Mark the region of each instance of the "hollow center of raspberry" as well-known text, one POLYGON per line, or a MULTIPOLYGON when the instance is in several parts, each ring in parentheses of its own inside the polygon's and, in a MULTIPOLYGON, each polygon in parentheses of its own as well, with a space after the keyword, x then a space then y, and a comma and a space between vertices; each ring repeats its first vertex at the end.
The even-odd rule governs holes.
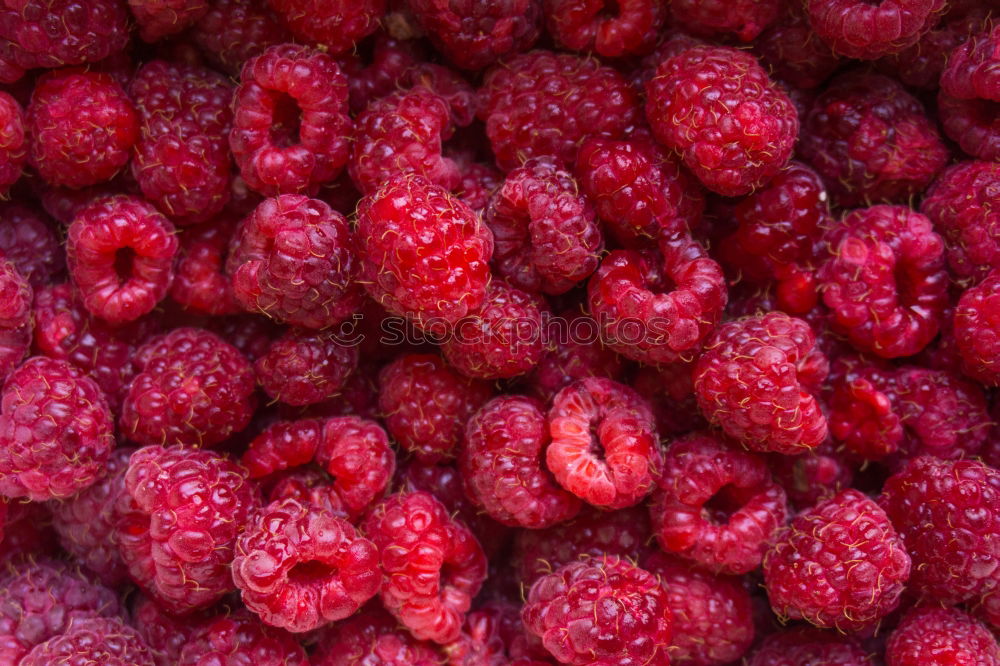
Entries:
POLYGON ((299 135, 302 117, 301 110, 295 99, 286 94, 282 93, 275 102, 273 121, 271 128, 271 140, 274 145, 283 148, 298 144, 300 140, 299 135))
POLYGON ((703 510, 709 520, 714 523, 719 525, 723 525, 728 523, 734 513, 740 510, 744 503, 741 499, 739 489, 727 484, 721 488, 703 505, 703 510))
POLYGON ((136 253, 131 247, 122 247, 117 250, 115 254, 114 269, 120 283, 125 283, 132 277, 136 253))
POLYGON ((314 560, 297 563, 290 571, 288 575, 288 579, 293 585, 310 586, 316 583, 328 580, 337 575, 337 568, 316 560, 314 560))

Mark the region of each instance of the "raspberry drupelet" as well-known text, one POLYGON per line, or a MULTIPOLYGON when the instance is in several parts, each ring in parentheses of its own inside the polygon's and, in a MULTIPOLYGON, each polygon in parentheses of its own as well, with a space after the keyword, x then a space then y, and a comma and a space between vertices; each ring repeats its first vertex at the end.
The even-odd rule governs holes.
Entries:
POLYGON ((728 2, 724 0, 680 0, 670 4, 670 10, 672 17, 677 24, 691 34, 701 36, 734 35, 742 42, 752 42, 758 35, 778 18, 782 9, 782 0, 739 0, 735 2, 728 2))
POLYGON ((210 4, 209 0, 129 0, 129 7, 138 24, 140 37, 147 42, 155 42, 165 37, 181 32, 192 25, 208 12, 210 4))
POLYGON ((259 666, 309 666, 310 662, 305 650, 290 634, 280 629, 269 627, 258 620, 256 616, 245 610, 239 610, 204 621, 196 626, 180 651, 177 660, 168 666, 203 666, 207 663, 220 666, 248 666, 252 664, 259 666))
POLYGON ((303 46, 283 43, 269 48, 260 55, 246 62, 233 102, 234 116, 229 142, 235 160, 248 187, 262 194, 270 196, 285 193, 315 194, 320 185, 334 180, 347 161, 353 122, 348 114, 348 94, 347 79, 331 55, 303 46))
POLYGON ((828 361, 816 345, 815 335, 806 322, 778 311, 761 315, 751 316, 723 324, 708 340, 703 353, 696 362, 693 377, 699 407, 710 422, 719 426, 730 437, 752 450, 796 455, 817 447, 827 436, 827 422, 813 393, 828 373, 828 361))
POLYGON ((444 506, 429 493, 420 491, 393 495, 375 506, 364 520, 362 530, 379 548, 383 573, 380 595, 384 606, 419 640, 429 640, 444 644, 458 638, 465 615, 486 577, 487 562, 479 543, 466 526, 450 516, 444 506))
POLYGON ((991 26, 977 34, 971 35, 948 56, 947 63, 941 75, 941 88, 944 93, 952 97, 963 99, 982 99, 1000 102, 1000 82, 995 71, 1000 60, 996 47, 1000 41, 1000 29, 991 26))
POLYGON ((70 618, 66 633, 53 637, 34 648, 18 662, 20 666, 59 666, 73 664, 101 664, 107 666, 156 666, 152 652, 135 630, 119 618, 70 618))
POLYGON ((273 399, 288 405, 301 406, 316 404, 333 397, 342 389, 358 365, 359 351, 357 345, 342 344, 334 334, 297 329, 288 329, 280 338, 272 342, 266 353, 255 362, 256 375, 264 391, 273 399))
POLYGON ((995 637, 987 627, 963 611, 955 608, 918 607, 908 612, 888 638, 885 656, 887 666, 917 666, 930 663, 946 663, 958 666, 997 666, 1000 662, 1000 648, 995 637))
POLYGON ((12 203, 0 204, 0 251, 7 260, 14 264, 19 273, 36 289, 53 283, 64 274, 65 267, 65 255, 59 239, 56 235, 54 222, 38 209, 21 203, 12 203))
POLYGON ((379 20, 386 10, 386 0, 269 0, 269 4, 275 10, 298 40, 317 45, 331 55, 338 55, 350 50, 366 36, 375 31, 379 25, 379 20))
POLYGON ((32 310, 33 292, 30 285, 11 262, 3 258, 0 250, 0 381, 4 380, 21 362, 28 352, 32 342, 33 314, 32 310))
POLYGON ((963 293, 955 309, 954 322, 954 331, 956 346, 961 356, 963 370, 966 374, 987 385, 994 386, 1000 385, 1000 297, 1000 271, 994 270, 979 284, 970 288, 963 293))
POLYGON ((805 664, 822 664, 830 666, 875 666, 873 659, 861 646, 856 639, 835 632, 797 626, 774 633, 766 638, 757 650, 747 662, 748 666, 801 666, 805 664))
POLYGON ((357 664, 378 664, 384 666, 439 666, 442 656, 432 643, 416 639, 379 605, 369 605, 360 612, 348 619, 334 625, 321 636, 311 663, 315 666, 353 666, 357 664))
POLYGON ((849 58, 872 59, 900 51, 913 44, 928 30, 938 22, 947 5, 946 0, 896 0, 874 3, 863 0, 807 0, 806 5, 810 24, 818 37, 828 44, 839 54, 849 58))
POLYGON ((608 5, 601 2, 576 2, 572 0, 544 0, 543 5, 548 31, 559 45, 568 50, 597 53, 601 57, 610 58, 644 54, 652 49, 665 22, 667 10, 663 3, 652 0, 634 0, 608 5))
POLYGON ((754 57, 746 52, 719 46, 697 46, 685 50, 660 64, 653 79, 646 84, 646 117, 657 140, 680 154, 684 163, 707 188, 725 196, 745 195, 769 181, 789 161, 799 128, 797 113, 789 97, 773 83, 754 57))
POLYGON ((208 13, 199 20, 191 30, 191 36, 207 58, 228 74, 238 76, 245 62, 261 54, 268 47, 291 41, 291 34, 272 9, 267 0, 212 0, 208 13))
POLYGON ((573 562, 538 580, 532 586, 522 611, 522 618, 527 629, 541 639, 543 645, 560 663, 577 665, 625 663, 646 664, 667 663, 673 627, 673 621, 666 593, 652 574, 615 555, 587 561, 573 562))
POLYGON ((20 178, 27 156, 29 141, 26 135, 26 126, 24 113, 19 103, 9 93, 3 92, 0 95, 0 192, 4 192, 20 178))

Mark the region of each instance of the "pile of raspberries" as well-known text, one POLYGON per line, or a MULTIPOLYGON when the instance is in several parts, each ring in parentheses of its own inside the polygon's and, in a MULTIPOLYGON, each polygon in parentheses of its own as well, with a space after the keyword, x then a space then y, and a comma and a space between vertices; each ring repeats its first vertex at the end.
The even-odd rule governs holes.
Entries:
POLYGON ((0 0, 0 666, 1000 666, 1000 4, 995 0, 0 0))

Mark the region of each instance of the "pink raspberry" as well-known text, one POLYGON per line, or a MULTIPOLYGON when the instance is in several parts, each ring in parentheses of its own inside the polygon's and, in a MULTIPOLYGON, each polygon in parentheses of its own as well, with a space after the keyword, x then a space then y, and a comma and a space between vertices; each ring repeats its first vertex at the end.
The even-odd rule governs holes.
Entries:
POLYGON ((750 42, 779 17, 782 7, 782 0, 740 0, 736 2, 727 2, 723 0, 681 0, 670 4, 671 15, 677 24, 691 34, 710 36, 721 34, 734 35, 742 42, 750 42))
POLYGON ((187 228, 180 235, 180 243, 174 279, 169 292, 171 299, 186 310, 209 315, 233 315, 244 311, 236 299, 231 281, 225 273, 225 265, 232 236, 236 226, 236 220, 226 215, 212 222, 187 228))
POLYGON ((410 632, 398 626, 397 621, 378 605, 370 605, 354 616, 334 625, 322 636, 312 659, 313 666, 353 666, 361 664, 369 664, 383 666, 439 666, 442 657, 432 644, 414 638, 410 632))
POLYGON ((753 44, 754 50, 775 78, 804 90, 815 89, 825 82, 841 63, 841 59, 821 40, 817 39, 810 26, 801 3, 788 3, 778 19, 763 31, 753 44))
POLYGON ((923 349, 938 334, 947 300, 947 274, 944 268, 944 241, 934 230, 929 219, 905 206, 877 205, 849 213, 826 237, 829 255, 818 274, 824 302, 832 311, 831 327, 858 348, 888 358, 913 355, 923 349))
POLYGON ((961 99, 950 96, 942 92, 938 95, 937 106, 938 116, 946 136, 956 143, 968 155, 984 161, 995 161, 1000 159, 1000 119, 997 114, 997 103, 989 100, 978 99, 961 99))
POLYGON ((352 122, 348 114, 348 96, 347 79, 331 56, 304 46, 284 44, 269 48, 245 63, 233 102, 234 118, 229 140, 233 156, 248 187, 262 194, 271 196, 283 193, 315 194, 321 184, 334 180, 347 161, 352 122))
POLYGON ((889 636, 885 654, 887 666, 917 666, 930 663, 945 663, 957 666, 997 666, 1000 662, 1000 646, 988 628, 963 611, 953 608, 941 608, 927 607, 913 609, 905 615, 899 625, 889 636))
POLYGON ((65 256, 61 243, 55 232, 54 222, 39 210, 20 203, 0 204, 0 251, 8 261, 14 264, 18 271, 35 289, 55 282, 64 272, 65 256))
POLYGON ((269 0, 270 5, 283 19, 295 37, 308 43, 315 43, 333 56, 349 51, 366 36, 378 28, 379 20, 386 10, 386 0, 269 0))
POLYGON ((4 379, 21 363, 31 346, 33 313, 32 308, 33 295, 32 288, 11 262, 3 258, 0 250, 0 380, 4 379))
POLYGON ((564 166, 573 165, 580 143, 591 136, 613 139, 622 139, 626 129, 637 122, 639 115, 636 97, 618 72, 601 64, 595 59, 537 50, 512 58, 487 72, 480 90, 482 104, 479 112, 500 168, 507 171, 521 165, 526 159, 548 155, 564 166))
POLYGON ((770 312, 763 315, 752 316, 723 324, 708 340, 694 368, 695 391, 700 408, 710 422, 721 427, 726 434, 754 451, 768 451, 796 455, 815 447, 825 439, 827 432, 826 420, 812 392, 826 376, 828 365, 823 353, 817 348, 814 334, 806 322, 779 312, 770 312))
POLYGON ((310 662, 304 649, 293 636, 282 630, 266 626, 250 613, 242 609, 204 622, 194 630, 181 651, 176 666, 246 666, 254 663, 260 666, 309 666, 310 662))
POLYGON ((962 295, 955 310, 954 323, 954 331, 957 347, 962 359, 963 371, 970 376, 987 385, 1000 385, 1000 351, 996 348, 1000 342, 1000 272, 994 270, 981 283, 966 290, 962 295))
POLYGON ((544 646, 560 663, 576 665, 626 663, 669 663, 668 654, 674 622, 671 613, 666 593, 653 575, 616 556, 608 556, 589 561, 573 562, 538 580, 532 586, 521 614, 526 628, 541 639, 544 646))
POLYGON ((850 58, 871 59, 900 51, 916 42, 922 34, 935 25, 946 8, 946 0, 892 0, 875 4, 864 0, 808 0, 806 4, 810 23, 817 36, 832 47, 839 54, 850 58))
POLYGON ((875 662, 859 644, 856 640, 833 631, 824 631, 813 628, 793 627, 768 636, 748 661, 748 666, 801 666, 805 664, 823 664, 831 666, 875 666, 875 662))
POLYGON ((333 334, 293 329, 288 329, 282 337, 272 342, 266 354, 259 358, 254 365, 258 380, 267 394, 273 399, 289 405, 302 406, 319 403, 336 395, 345 385, 347 380, 358 364, 359 351, 357 346, 344 344, 333 334))
POLYGON ((600 2, 576 2, 572 0, 545 0, 543 4, 548 30, 557 44, 568 50, 587 52, 593 52, 606 58, 612 58, 646 53, 652 48, 666 20, 666 7, 656 0, 630 0, 609 6, 600 2))
POLYGON ((207 57, 221 69, 232 75, 239 75, 245 62, 259 55, 269 47, 291 41, 291 34, 271 8, 266 0, 212 0, 208 13, 197 22, 191 31, 193 39, 207 57))
POLYGON ((21 107, 13 97, 4 92, 0 94, 0 191, 5 191, 12 185, 20 179, 28 150, 24 113, 21 107))
POLYGON ((438 643, 447 643, 456 639, 473 598, 479 590, 486 576, 486 559, 478 542, 465 525, 450 517, 444 506, 429 493, 419 491, 393 495, 375 506, 364 521, 363 532, 379 547, 384 575, 380 595, 384 606, 419 640, 431 640, 438 643))
POLYGON ((181 32, 196 22, 209 11, 209 0, 129 0, 129 6, 139 26, 139 34, 144 41, 152 43, 168 36, 181 32))
POLYGON ((74 618, 69 621, 66 633, 51 638, 35 647, 17 663, 21 666, 44 666, 94 663, 109 666, 155 666, 152 652, 135 630, 116 618, 74 618))
POLYGON ((708 189, 727 196, 745 195, 769 181, 789 161, 799 128, 797 114, 788 96, 775 85, 753 57, 745 52, 726 47, 702 46, 688 49, 661 63, 653 79, 646 84, 646 117, 658 141, 679 153, 685 164, 708 189))

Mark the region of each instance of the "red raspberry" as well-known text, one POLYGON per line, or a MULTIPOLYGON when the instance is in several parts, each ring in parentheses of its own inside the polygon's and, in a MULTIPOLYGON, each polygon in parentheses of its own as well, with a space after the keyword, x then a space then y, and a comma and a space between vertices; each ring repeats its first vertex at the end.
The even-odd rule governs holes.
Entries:
POLYGON ((939 118, 946 136, 959 145, 964 152, 973 157, 987 161, 995 161, 1000 159, 1000 125, 995 102, 981 99, 964 100, 948 96, 942 92, 938 95, 937 105, 939 118))
POLYGON ((590 52, 608 58, 647 53, 652 48, 665 21, 666 7, 656 0, 633 0, 607 5, 601 1, 577 2, 573 0, 545 0, 543 4, 548 31, 559 46, 568 50, 590 52))
POLYGON ((409 74, 429 58, 424 41, 413 39, 397 39, 385 32, 379 31, 371 39, 370 55, 363 59, 352 54, 343 56, 339 61, 348 77, 350 93, 350 109, 356 114, 364 111, 371 102, 400 90, 409 74))
POLYGON ((169 612, 180 614, 209 606, 234 588, 230 570, 236 540, 259 505, 259 498, 244 468, 215 452, 177 447, 146 446, 132 455, 125 477, 125 487, 117 502, 119 517, 116 536, 120 552, 132 578, 169 612))
POLYGON ((482 105, 478 115, 484 122, 499 167, 506 171, 521 165, 526 159, 548 155, 564 166, 573 165, 581 141, 592 136, 614 139, 622 138, 627 128, 637 123, 639 112, 636 97, 619 72, 600 64, 596 59, 536 50, 513 58, 487 72, 480 90, 482 105))
POLYGON ((492 194, 503 182, 503 174, 491 164, 476 162, 464 162, 456 157, 456 161, 460 166, 462 173, 462 179, 457 191, 459 198, 477 213, 482 214, 487 205, 492 194))
POLYGON ((212 620, 205 621, 195 629, 180 651, 178 660, 171 666, 247 666, 254 664, 261 666, 309 666, 310 661, 303 647, 289 633, 266 626, 253 615, 245 610, 238 610, 230 614, 222 615, 212 620))
POLYGON ((701 409, 710 422, 721 427, 726 434, 754 451, 770 451, 792 455, 800 454, 820 444, 827 435, 827 423, 816 399, 811 393, 825 377, 828 363, 816 344, 815 336, 806 322, 779 312, 770 312, 763 315, 752 316, 724 324, 708 339, 704 352, 695 364, 694 375, 695 392, 701 409))
POLYGON ((380 18, 386 9, 386 0, 269 0, 270 5, 281 17, 297 39, 321 46, 325 52, 336 55, 349 51, 366 36, 378 28, 380 18))
POLYGON ((577 183, 571 174, 559 168, 550 157, 528 159, 522 166, 509 172, 504 182, 493 194, 483 216, 494 236, 495 247, 493 262, 498 275, 514 286, 527 291, 562 294, 592 274, 597 267, 603 243, 593 208, 588 200, 578 194, 577 183))
POLYGON ((21 107, 13 97, 4 92, 0 94, 0 191, 6 192, 9 187, 19 180, 27 156, 28 140, 26 133, 24 113, 21 107))
POLYGON ((0 81, 11 83, 20 78, 26 70, 42 67, 51 68, 97 62, 125 48, 129 38, 128 13, 123 3, 118 0, 20 0, 5 4, 0 13, 0 81))
POLYGON ((49 73, 40 79, 33 92, 27 111, 27 122, 31 139, 29 161, 47 183, 78 188, 110 180, 128 161, 133 146, 139 138, 139 122, 135 109, 120 85, 109 74, 72 70, 49 73))
POLYGON ((139 114, 141 131, 132 166, 132 173, 146 198, 180 225, 208 221, 220 213, 230 196, 230 162, 227 138, 232 122, 230 106, 233 90, 226 77, 204 67, 172 64, 161 60, 154 60, 142 66, 130 84, 130 92, 139 114))
POLYGON ((801 666, 805 665, 844 666, 875 666, 875 662, 853 638, 833 632, 803 627, 794 627, 769 635, 748 662, 748 666, 801 666))
POLYGON ((168 613, 150 597, 138 591, 131 609, 131 623, 153 653, 153 657, 158 666, 176 666, 182 650, 196 632, 210 619, 207 611, 198 611, 178 618, 168 613))
POLYGON ((32 330, 32 305, 33 295, 31 286, 21 275, 12 262, 3 259, 0 252, 0 379, 4 379, 19 365, 26 355, 31 344, 32 330))
POLYGON ((954 331, 957 347, 962 359, 963 372, 987 385, 1000 386, 1000 350, 996 349, 1000 341, 1000 272, 994 270, 981 283, 966 290, 962 295, 956 308, 954 320, 954 331))
POLYGON ((554 397, 548 418, 551 441, 545 450, 546 466, 561 486, 590 504, 603 508, 618 509, 637 504, 649 493, 662 467, 662 457, 651 411, 647 403, 630 387, 608 379, 594 377, 582 379, 566 387, 554 397))
POLYGON ((774 77, 797 88, 807 90, 819 87, 841 64, 840 58, 822 41, 816 38, 800 3, 788 3, 779 19, 762 32, 753 45, 754 50, 768 67, 774 77))
POLYGON ((377 192, 362 199, 358 208, 357 235, 362 262, 362 279, 369 295, 392 313, 410 318, 420 328, 442 332, 481 305, 486 300, 490 258, 493 250, 492 234, 470 208, 443 189, 418 176, 397 175, 385 182, 377 192))
POLYGON ((598 664, 638 664, 669 663, 668 651, 671 641, 673 622, 666 593, 653 575, 616 556, 608 556, 584 562, 572 562, 533 583, 522 612, 522 618, 527 629, 540 637, 545 648, 562 663, 579 665, 598 664))
POLYGON ((282 330, 265 317, 248 314, 241 314, 222 317, 209 318, 205 323, 206 329, 214 332, 236 348, 249 360, 254 362, 265 354, 269 348, 271 343, 282 330))
POLYGON ((722 0, 680 0, 672 3, 670 9, 674 21, 689 33, 696 35, 713 36, 721 33, 734 35, 742 42, 752 42, 759 34, 779 17, 782 7, 782 0, 739 0, 735 3, 722 0))
POLYGON ((384 606, 419 640, 431 640, 438 643, 449 643, 457 638, 472 599, 479 590, 486 576, 486 559, 478 542, 465 525, 450 517, 445 507, 428 492, 413 492, 393 495, 375 506, 364 521, 363 531, 378 547, 382 555, 383 579, 380 595, 384 606))
POLYGON ((175 275, 169 293, 172 300, 186 310, 201 314, 216 315, 230 315, 244 312, 235 297, 231 281, 224 271, 230 242, 236 227, 235 219, 225 216, 215 221, 188 228, 181 234, 175 275))
POLYGON ((660 64, 653 79, 646 84, 646 115, 655 136, 662 144, 679 152, 685 164, 707 188, 726 196, 744 195, 763 185, 779 172, 791 155, 799 127, 796 111, 787 95, 772 82, 751 54, 727 47, 701 46, 688 49, 660 64))
POLYGON ((152 43, 168 36, 181 32, 192 25, 209 11, 209 0, 129 0, 129 6, 138 23, 140 36, 144 41, 152 43))
POLYGON ((234 120, 230 140, 231 150, 245 182, 253 190, 269 196, 285 193, 315 194, 321 184, 334 180, 347 161, 352 122, 348 114, 348 96, 347 79, 330 55, 304 46, 283 44, 271 47, 244 65, 239 86, 234 97, 234 120))
POLYGON ((205 55, 223 70, 232 75, 238 75, 246 61, 259 55, 270 46, 291 41, 291 35, 265 0, 212 0, 208 13, 200 19, 192 29, 192 37, 205 55))
POLYGON ((890 634, 886 647, 886 666, 917 666, 934 663, 947 664, 958 666, 997 666, 1000 662, 1000 646, 988 628, 960 610, 952 608, 915 608, 905 615, 896 629, 890 634))
POLYGON ((742 574, 758 567, 773 533, 784 524, 787 512, 785 493, 773 480, 763 459, 753 454, 728 446, 711 434, 696 433, 674 441, 667 450, 650 511, 658 542, 664 551, 676 554, 704 568, 726 574, 742 574))
POLYGON ((360 665, 383 666, 440 666, 441 656, 432 644, 414 639, 410 632, 398 626, 396 620, 378 605, 371 605, 354 616, 333 626, 323 635, 312 658, 312 666, 356 666, 360 665))
POLYGON ((0 561, 7 565, 17 565, 26 561, 37 561, 41 558, 57 556, 59 549, 56 532, 51 527, 52 517, 47 503, 31 502, 15 502, 5 501, 6 515, 4 519, 2 541, 0 541, 0 561))
POLYGON ((447 655, 447 665, 454 666, 532 666, 548 663, 531 661, 525 656, 522 661, 515 660, 525 649, 527 641, 520 615, 520 606, 504 601, 495 602, 491 600, 466 616, 466 622, 461 635, 456 641, 443 647, 442 651, 447 655))
POLYGON ((0 204, 0 253, 17 268, 18 272, 36 289, 54 282, 63 273, 65 257, 59 240, 56 235, 52 221, 40 211, 19 203, 0 204))
POLYGON ((858 348, 888 358, 913 355, 923 349, 938 333, 947 299, 947 274, 944 268, 944 242, 934 231, 930 219, 904 206, 877 205, 849 213, 826 237, 829 255, 818 274, 824 302, 832 311, 831 327, 858 348))
POLYGON ((695 228, 701 221, 704 199, 700 184, 680 166, 679 161, 653 142, 644 140, 615 141, 591 137, 583 143, 577 156, 576 173, 581 188, 592 201, 601 220, 614 238, 625 247, 643 247, 662 233, 674 233, 695 228))
POLYGON ((179 444, 185 446, 211 446, 242 430, 249 422, 256 405, 253 368, 242 354, 215 334, 197 328, 178 328, 162 336, 153 339, 136 352, 136 374, 128 388, 119 417, 119 428, 133 441, 143 444, 179 444))
POLYGON ((997 47, 1000 36, 1000 30, 991 27, 971 36, 949 55, 940 80, 942 91, 949 96, 961 99, 983 99, 1000 101, 1000 81, 995 72, 1000 58, 997 47))
POLYGON ((289 499, 269 504, 258 512, 237 541, 232 566, 234 582, 239 589, 244 603, 268 624, 296 632, 310 631, 330 622, 346 618, 377 593, 380 585, 379 554, 374 544, 361 536, 349 522, 317 507, 289 499))
POLYGON ((1000 472, 977 461, 942 461, 930 456, 922 456, 913 460, 886 481, 880 503, 899 532, 913 561, 910 589, 918 595, 943 604, 957 603, 982 594, 996 587, 1000 579, 1000 529, 1000 472))
POLYGON ((824 179, 835 203, 844 206, 858 206, 874 201, 904 202, 924 189, 948 161, 948 151, 920 102, 894 80, 879 74, 851 72, 833 79, 812 103, 803 120, 800 152, 824 179))
POLYGON ((850 58, 873 59, 900 51, 917 42, 921 35, 935 25, 946 8, 946 0, 892 0, 875 4, 864 0, 808 0, 806 5, 811 25, 816 34, 839 54, 850 58))
POLYGON ((95 482, 103 470, 114 443, 113 421, 105 398, 97 384, 66 362, 42 357, 32 357, 7 377, 2 394, 2 415, 0 419, 0 493, 11 498, 25 497, 37 501, 68 498, 95 482))
POLYGON ((266 501, 270 503, 293 499, 304 505, 309 505, 324 510, 338 518, 350 518, 349 514, 345 507, 329 474, 314 466, 296 468, 275 474, 266 485, 271 487, 265 494, 266 501))
POLYGON ((67 231, 66 253, 70 274, 88 311, 112 324, 120 324, 133 321, 153 310, 166 294, 173 278, 173 267, 178 244, 173 225, 151 205, 141 198, 127 195, 119 195, 98 199, 81 209, 67 231))
POLYGON ((359 350, 356 345, 342 344, 335 334, 314 332, 300 329, 289 329, 282 337, 272 342, 266 354, 256 361, 255 367, 257 378, 265 392, 273 399, 289 405, 300 406, 316 404, 333 397, 345 386, 347 380, 358 364, 359 350))
POLYGON ((954 276, 964 284, 983 279, 995 268, 1000 268, 1000 210, 994 209, 992 192, 1000 188, 1000 164, 992 162, 965 161, 953 165, 943 170, 925 193, 919 210, 933 221, 935 230, 945 238, 949 268, 954 276))
POLYGON ((118 619, 104 618, 74 618, 69 621, 66 633, 53 637, 34 648, 18 662, 20 666, 55 666, 92 663, 108 666, 155 666, 152 652, 135 630, 118 619))
POLYGON ((632 377, 631 385, 649 404, 653 412, 658 434, 663 437, 685 434, 695 430, 707 427, 707 423, 698 408, 694 392, 693 380, 691 375, 692 363, 683 362, 659 366, 644 366, 639 368, 632 377))
POLYGON ((904 426, 903 452, 910 456, 929 454, 942 459, 953 459, 976 456, 987 438, 991 421, 982 387, 952 372, 912 367, 900 369, 895 379, 892 398, 904 426))
POLYGON ((655 552, 643 560, 642 567, 657 577, 667 596, 667 604, 673 616, 673 642, 670 649, 671 663, 717 666, 738 660, 748 649, 754 638, 754 629, 751 602, 748 592, 738 579, 718 576, 692 568, 660 552, 655 552))
POLYGON ((473 413, 489 399, 493 392, 488 382, 465 378, 451 370, 438 355, 431 354, 403 354, 383 368, 379 374, 379 407, 388 431, 402 447, 424 462, 433 462, 453 457, 461 440, 466 422, 473 413))
POLYGON ((777 454, 770 456, 768 462, 774 479, 784 489, 792 507, 799 510, 811 507, 821 500, 832 496, 841 490, 851 486, 854 476, 854 471, 840 450, 835 450, 831 442, 826 442, 809 453, 793 457, 777 454))

